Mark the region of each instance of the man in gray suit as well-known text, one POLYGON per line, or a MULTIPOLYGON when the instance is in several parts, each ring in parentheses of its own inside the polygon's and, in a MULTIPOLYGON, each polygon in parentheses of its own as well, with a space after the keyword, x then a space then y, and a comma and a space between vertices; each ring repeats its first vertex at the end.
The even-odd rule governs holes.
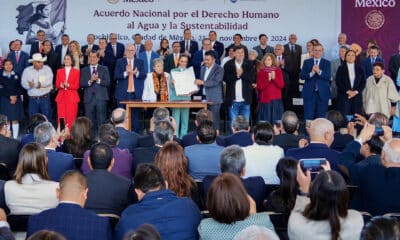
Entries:
POLYGON ((207 101, 212 102, 208 105, 208 109, 213 113, 213 121, 214 127, 218 130, 220 126, 220 108, 223 101, 222 94, 222 82, 224 74, 223 68, 216 64, 216 55, 214 51, 207 51, 205 54, 204 64, 201 68, 200 79, 198 79, 194 82, 200 87, 200 91, 205 97, 207 101))
POLYGON ((257 59, 261 61, 263 57, 266 53, 274 53, 274 48, 271 46, 267 45, 268 39, 267 35, 265 34, 260 34, 259 36, 259 40, 260 44, 254 47, 254 48, 252 49, 256 51, 258 55, 257 54, 257 59))
POLYGON ((80 83, 80 87, 84 89, 84 94, 85 116, 91 120, 93 124, 93 132, 96 137, 97 131, 100 126, 106 121, 107 105, 107 101, 109 100, 107 87, 108 88, 110 84, 110 80, 108 68, 104 66, 98 64, 99 58, 98 52, 93 51, 89 53, 89 58, 88 60, 90 65, 86 67, 81 70, 80 83))

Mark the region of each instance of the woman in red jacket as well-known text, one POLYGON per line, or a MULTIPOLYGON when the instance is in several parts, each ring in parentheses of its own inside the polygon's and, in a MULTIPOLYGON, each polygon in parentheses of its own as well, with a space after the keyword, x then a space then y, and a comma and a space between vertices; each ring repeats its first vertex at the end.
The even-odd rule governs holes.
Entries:
POLYGON ((283 113, 282 92, 284 85, 283 75, 281 69, 277 65, 276 57, 272 54, 268 53, 264 55, 262 62, 263 62, 263 66, 258 73, 257 78, 257 88, 259 95, 259 106, 258 121, 267 121, 273 124, 278 120, 280 120, 283 113))
POLYGON ((73 123, 76 118, 78 109, 79 96, 77 91, 80 85, 80 71, 72 66, 74 65, 71 55, 66 54, 64 58, 64 68, 58 69, 56 77, 56 88, 58 89, 58 93, 56 98, 57 106, 58 117, 58 121, 60 121, 60 118, 64 118, 67 126, 71 128, 73 123))

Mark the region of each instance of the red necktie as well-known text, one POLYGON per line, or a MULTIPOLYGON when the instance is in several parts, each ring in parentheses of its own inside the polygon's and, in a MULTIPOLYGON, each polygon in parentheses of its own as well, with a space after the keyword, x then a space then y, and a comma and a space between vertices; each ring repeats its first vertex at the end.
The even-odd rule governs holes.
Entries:
POLYGON ((16 62, 18 65, 19 59, 19 52, 17 51, 15 52, 16 58, 16 62))

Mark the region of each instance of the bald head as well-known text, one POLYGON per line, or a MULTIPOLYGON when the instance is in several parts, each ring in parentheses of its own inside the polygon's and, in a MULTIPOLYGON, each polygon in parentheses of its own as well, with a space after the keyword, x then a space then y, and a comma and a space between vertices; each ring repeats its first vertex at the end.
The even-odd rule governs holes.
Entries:
POLYGON ((87 188, 87 183, 86 179, 84 175, 78 171, 67 171, 62 177, 59 184, 59 188, 57 190, 57 194, 60 202, 61 201, 68 201, 75 202, 79 204, 83 207, 85 203, 87 196, 88 189, 87 188))
POLYGON ((310 137, 312 142, 319 142, 324 143, 329 146, 331 145, 333 141, 334 127, 332 123, 328 120, 324 118, 318 118, 314 120, 311 123, 309 130, 310 137))
POLYGON ((385 143, 383 148, 382 151, 382 156, 383 164, 387 166, 390 166, 394 164, 399 164, 400 167, 400 139, 398 138, 393 138, 385 143))
POLYGON ((126 122, 126 113, 125 109, 121 108, 115 108, 117 109, 113 110, 111 117, 111 120, 112 122, 115 126, 122 125, 126 122))

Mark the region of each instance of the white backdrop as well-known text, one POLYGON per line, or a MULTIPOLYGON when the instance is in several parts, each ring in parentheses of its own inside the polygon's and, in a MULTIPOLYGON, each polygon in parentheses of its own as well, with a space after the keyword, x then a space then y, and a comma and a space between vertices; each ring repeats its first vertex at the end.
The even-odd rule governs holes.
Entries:
MULTIPOLYGON (((269 45, 273 46, 278 43, 286 43, 289 33, 296 33, 298 37, 298 43, 303 46, 303 53, 305 49, 305 42, 313 38, 319 39, 328 51, 336 42, 337 35, 340 31, 341 20, 341 1, 334 0, 185 0, 66 0, 65 33, 70 35, 71 40, 76 40, 84 44, 86 40, 87 33, 93 33, 97 36, 103 36, 107 37, 110 32, 115 32, 119 34, 120 41, 125 43, 132 42, 134 33, 141 33, 145 39, 150 38, 154 40, 154 48, 158 48, 160 39, 164 37, 168 38, 171 44, 174 40, 178 40, 182 37, 184 28, 189 26, 192 30, 192 35, 197 41, 206 36, 211 29, 215 29, 218 35, 218 39, 225 44, 231 44, 233 34, 240 33, 244 36, 244 44, 251 48, 258 44, 258 35, 265 32, 269 37, 269 45), (152 14, 162 14, 156 17, 152 14)), ((9 41, 18 38, 25 42, 27 32, 20 34, 16 31, 17 25, 18 6, 28 4, 36 0, 0 0, 0 45, 4 56, 7 52, 9 41)), ((29 50, 29 45, 23 48, 29 50)))

